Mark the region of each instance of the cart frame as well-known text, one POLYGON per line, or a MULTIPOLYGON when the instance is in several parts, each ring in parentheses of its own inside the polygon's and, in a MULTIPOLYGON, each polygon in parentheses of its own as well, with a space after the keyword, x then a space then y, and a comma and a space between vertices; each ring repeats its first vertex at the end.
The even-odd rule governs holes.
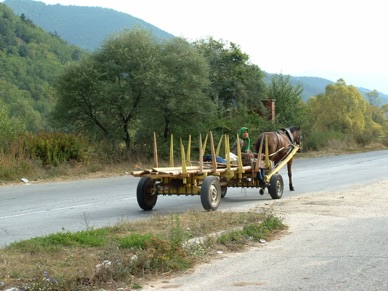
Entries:
POLYGON ((156 203, 159 195, 180 195, 189 196, 200 195, 202 206, 207 211, 214 211, 219 207, 221 200, 226 194, 229 187, 253 188, 258 188, 262 196, 266 187, 272 199, 280 199, 283 194, 284 185, 282 177, 278 172, 294 155, 299 150, 299 146, 295 144, 290 144, 288 154, 277 165, 273 165, 269 158, 268 147, 266 142, 265 150, 265 154, 252 159, 251 165, 242 165, 242 156, 238 134, 237 137, 237 148, 238 156, 237 163, 230 161, 230 144, 228 135, 222 135, 216 150, 212 132, 206 135, 204 143, 202 143, 202 136, 199 137, 199 160, 193 163, 190 158, 191 152, 191 137, 190 135, 186 151, 182 141, 180 139, 181 157, 181 162, 179 167, 174 165, 174 161, 173 136, 171 134, 170 149, 170 158, 169 167, 159 167, 156 137, 154 132, 154 167, 151 169, 130 172, 132 176, 141 178, 137 187, 137 200, 140 207, 144 210, 152 210, 156 203), (211 162, 204 162, 203 157, 207 142, 209 136, 210 138, 211 162), (225 149, 226 163, 217 163, 217 159, 222 143, 225 149), (258 174, 263 168, 265 172, 263 185, 258 178, 258 174))

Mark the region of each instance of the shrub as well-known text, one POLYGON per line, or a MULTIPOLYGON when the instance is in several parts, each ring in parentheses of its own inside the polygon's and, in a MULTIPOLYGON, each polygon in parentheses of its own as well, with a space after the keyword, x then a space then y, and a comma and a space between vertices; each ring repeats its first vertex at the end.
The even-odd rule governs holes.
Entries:
POLYGON ((81 162, 87 160, 88 156, 88 143, 86 139, 78 135, 62 133, 43 133, 36 135, 30 135, 25 141, 24 147, 28 157, 40 160, 44 166, 58 166, 66 162, 81 162))

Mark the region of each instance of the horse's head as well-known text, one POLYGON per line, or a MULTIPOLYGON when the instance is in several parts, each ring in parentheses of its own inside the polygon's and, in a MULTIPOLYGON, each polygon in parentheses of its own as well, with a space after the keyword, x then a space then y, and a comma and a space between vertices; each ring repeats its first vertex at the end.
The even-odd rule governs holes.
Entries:
POLYGON ((303 137, 300 126, 293 126, 289 128, 289 129, 293 137, 294 142, 299 146, 299 151, 297 152, 302 152, 302 141, 303 137))

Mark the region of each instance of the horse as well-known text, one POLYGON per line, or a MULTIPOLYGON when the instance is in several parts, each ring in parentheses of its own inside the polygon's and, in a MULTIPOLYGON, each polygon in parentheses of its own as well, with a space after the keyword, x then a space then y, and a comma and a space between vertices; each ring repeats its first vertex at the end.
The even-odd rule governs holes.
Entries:
MULTIPOLYGON (((288 154, 290 150, 292 145, 296 145, 300 146, 299 151, 301 151, 301 143, 302 137, 301 130, 299 126, 291 126, 286 128, 281 129, 276 132, 265 132, 261 133, 255 143, 255 149, 259 156, 260 145, 263 143, 261 147, 263 154, 265 151, 265 139, 267 136, 268 143, 269 159, 273 162, 275 166, 285 158, 288 154)), ((289 180, 289 187, 290 191, 294 191, 292 180, 292 165, 293 157, 287 163, 287 168, 289 180)))

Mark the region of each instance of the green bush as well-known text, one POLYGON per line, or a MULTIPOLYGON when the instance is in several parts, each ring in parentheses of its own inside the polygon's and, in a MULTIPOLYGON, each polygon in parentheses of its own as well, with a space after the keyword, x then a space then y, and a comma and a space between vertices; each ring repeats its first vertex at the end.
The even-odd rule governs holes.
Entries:
POLYGON ((78 135, 62 133, 42 133, 37 135, 30 135, 25 141, 24 147, 28 157, 35 159, 40 160, 44 166, 58 166, 66 162, 82 162, 88 159, 88 150, 89 146, 86 139, 78 135))
POLYGON ((316 129, 314 129, 307 134, 309 135, 304 136, 303 143, 303 149, 308 151, 309 150, 315 151, 330 146, 330 143, 335 140, 338 141, 342 141, 346 138, 345 137, 344 135, 336 131, 327 131, 329 130, 324 131, 316 129))

